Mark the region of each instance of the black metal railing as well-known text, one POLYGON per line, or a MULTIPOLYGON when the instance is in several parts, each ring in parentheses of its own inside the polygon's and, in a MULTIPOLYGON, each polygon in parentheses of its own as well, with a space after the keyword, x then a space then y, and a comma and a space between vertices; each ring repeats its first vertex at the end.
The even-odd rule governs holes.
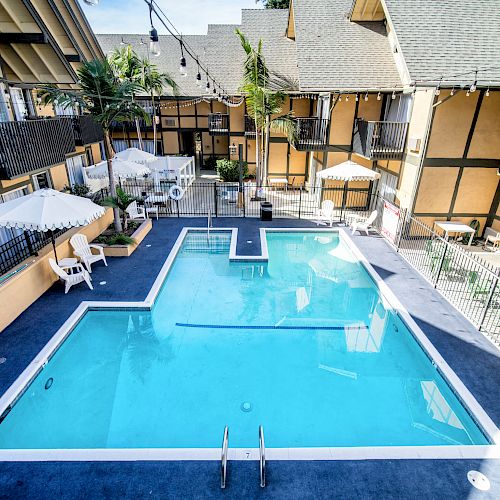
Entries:
POLYGON ((229 132, 229 115, 220 113, 213 113, 208 115, 209 134, 214 136, 219 135, 227 135, 229 132))
POLYGON ((329 120, 318 118, 311 117, 313 118, 297 118, 296 137, 293 145, 297 150, 306 151, 318 151, 327 149, 328 145, 328 128, 329 120))
POLYGON ((245 115, 245 136, 249 136, 251 137, 256 135, 256 131, 255 120, 251 117, 247 115, 245 115))
MULTIPOLYGON (((24 231, 23 233, 0 245, 0 276, 6 273, 31 256, 36 256, 41 249, 45 246, 51 244, 49 233, 43 233, 28 231, 24 231)), ((55 238, 67 231, 67 229, 54 231, 55 238)))
POLYGON ((75 142, 72 119, 67 117, 56 117, 56 118, 0 123, 0 179, 9 179, 28 174, 37 170, 64 162, 67 154, 75 151, 75 142))
POLYGON ((81 115, 77 116, 73 116, 72 119, 74 136, 76 145, 81 146, 102 141, 104 137, 102 127, 89 115, 81 115))
POLYGON ((365 157, 373 160, 384 159, 400 159, 403 155, 408 125, 408 122, 368 121, 359 119, 356 120, 353 141, 353 151, 365 157))

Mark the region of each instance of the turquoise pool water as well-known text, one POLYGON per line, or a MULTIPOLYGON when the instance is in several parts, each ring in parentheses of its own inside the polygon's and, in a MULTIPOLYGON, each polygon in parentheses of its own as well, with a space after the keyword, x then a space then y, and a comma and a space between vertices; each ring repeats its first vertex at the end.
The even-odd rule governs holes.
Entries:
POLYGON ((258 447, 257 426, 264 425, 267 447, 291 447, 488 444, 484 436, 400 319, 387 307, 366 270, 335 233, 268 233, 269 263, 228 262, 230 233, 215 233, 208 248, 206 234, 189 233, 160 292, 152 311, 89 311, 0 424, 0 448, 127 448, 160 447, 219 447, 224 426, 230 425, 230 447, 258 447))

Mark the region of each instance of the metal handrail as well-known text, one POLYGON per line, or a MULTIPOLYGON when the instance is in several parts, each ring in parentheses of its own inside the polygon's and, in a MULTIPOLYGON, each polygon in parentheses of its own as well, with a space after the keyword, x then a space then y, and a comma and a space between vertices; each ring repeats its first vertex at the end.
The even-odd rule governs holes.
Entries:
POLYGON ((221 487, 223 490, 226 486, 227 464, 228 439, 228 426, 226 425, 224 429, 223 442, 222 442, 221 465, 221 487))
POLYGON ((260 463, 260 485, 262 488, 266 486, 266 475, 265 466, 266 468, 265 450, 264 433, 262 424, 259 427, 259 441, 260 463))

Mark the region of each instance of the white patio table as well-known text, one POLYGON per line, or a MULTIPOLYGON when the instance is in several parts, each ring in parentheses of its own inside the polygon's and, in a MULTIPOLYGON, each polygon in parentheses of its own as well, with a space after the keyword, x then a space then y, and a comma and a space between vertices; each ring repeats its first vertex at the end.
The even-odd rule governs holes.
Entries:
POLYGON ((476 230, 472 228, 464 223, 451 221, 438 221, 433 224, 438 227, 444 231, 445 235, 445 240, 449 241, 449 233, 470 234, 468 245, 469 246, 471 245, 476 230))

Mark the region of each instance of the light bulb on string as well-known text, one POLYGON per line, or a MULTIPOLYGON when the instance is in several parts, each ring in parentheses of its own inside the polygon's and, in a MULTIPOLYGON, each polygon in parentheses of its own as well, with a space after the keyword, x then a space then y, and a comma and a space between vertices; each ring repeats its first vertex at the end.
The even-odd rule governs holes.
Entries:
POLYGON ((394 100, 396 96, 395 91, 393 91, 391 98, 393 100, 394 100))
POLYGON ((364 101, 368 101, 368 91, 367 91, 364 97, 364 101))
POLYGON ((152 27, 149 33, 150 37, 149 47, 149 51, 151 55, 157 57, 161 54, 161 50, 159 44, 159 39, 157 31, 154 27, 152 27))
POLYGON ((377 100, 380 101, 381 99, 381 92, 379 91, 377 95, 377 100))
POLYGON ((179 71, 182 77, 186 77, 187 75, 187 67, 186 60, 184 55, 183 48, 182 36, 181 35, 180 43, 181 55, 180 62, 179 71))

